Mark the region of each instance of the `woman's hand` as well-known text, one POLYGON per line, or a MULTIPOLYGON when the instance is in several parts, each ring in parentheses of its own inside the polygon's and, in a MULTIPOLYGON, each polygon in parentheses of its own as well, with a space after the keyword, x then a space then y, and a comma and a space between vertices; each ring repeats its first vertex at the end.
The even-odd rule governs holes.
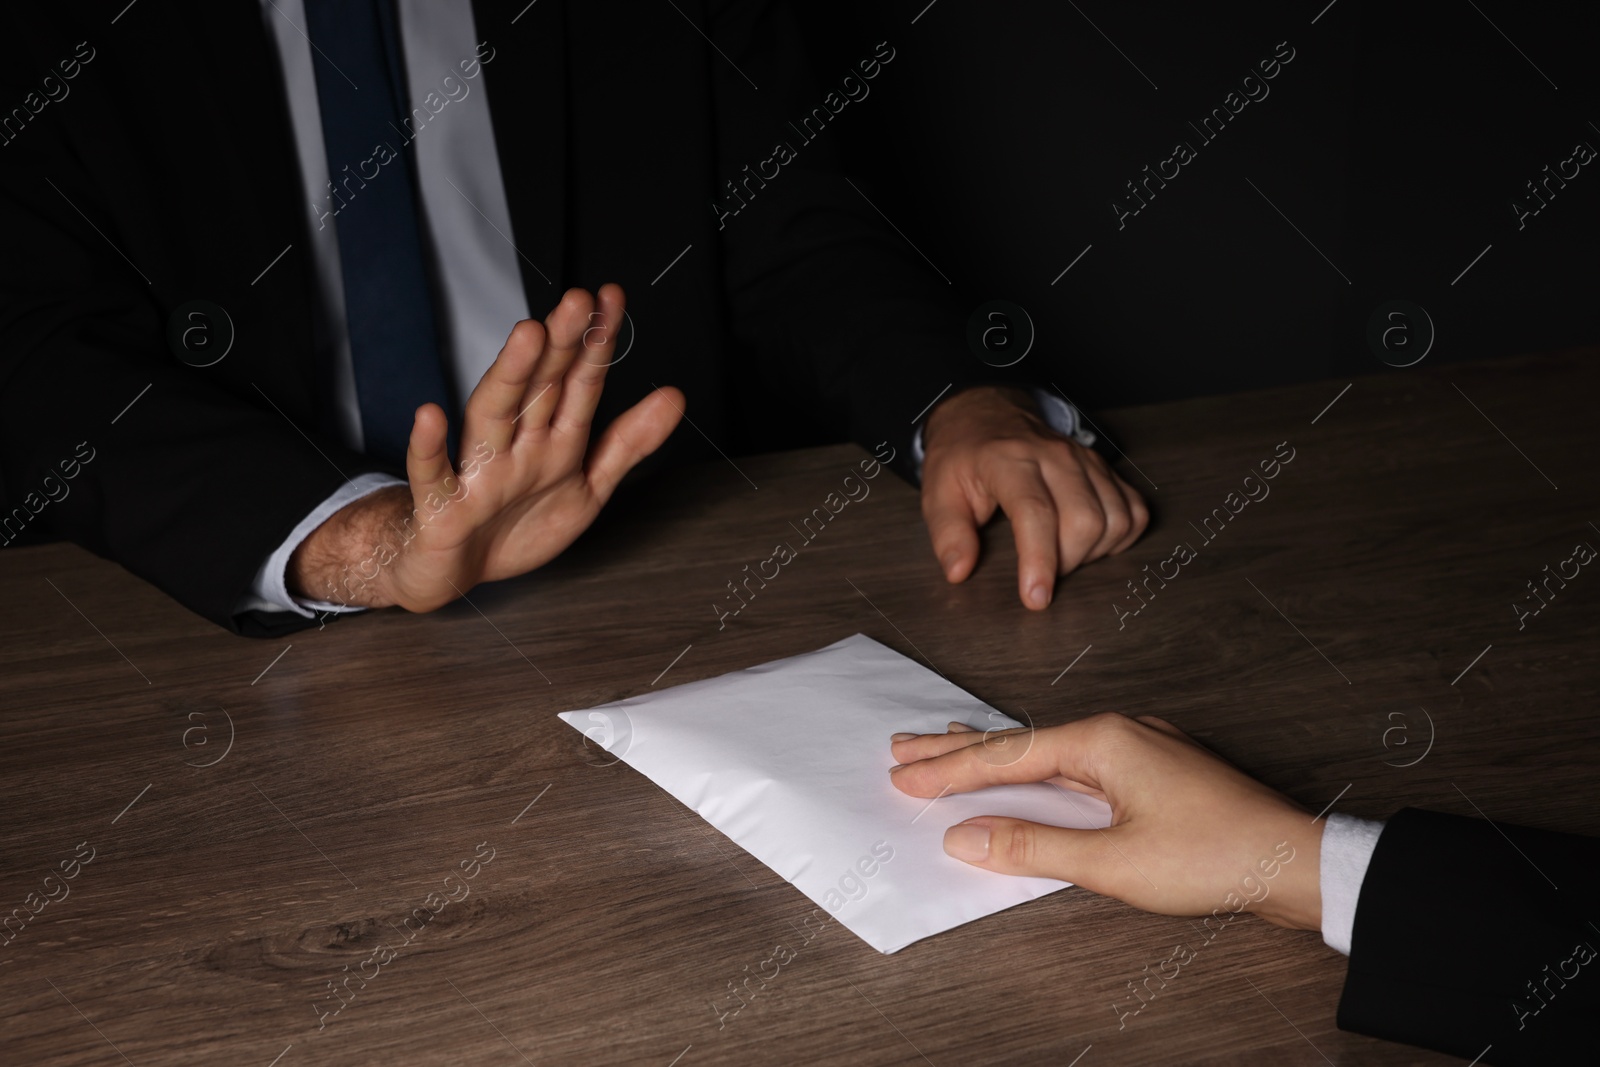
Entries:
POLYGON ((1320 852, 1322 824, 1286 797, 1241 773, 1162 719, 1105 714, 1054 727, 981 733, 954 722, 947 734, 897 735, 891 750, 900 764, 890 772, 895 786, 909 795, 932 798, 944 792, 968 792, 1003 783, 1045 782, 1104 799, 1113 810, 1113 825, 1103 830, 1069 829, 998 816, 979 816, 947 829, 944 847, 949 855, 996 873, 1059 878, 1152 912, 1182 916, 1249 910, 1282 927, 1321 929, 1320 852))

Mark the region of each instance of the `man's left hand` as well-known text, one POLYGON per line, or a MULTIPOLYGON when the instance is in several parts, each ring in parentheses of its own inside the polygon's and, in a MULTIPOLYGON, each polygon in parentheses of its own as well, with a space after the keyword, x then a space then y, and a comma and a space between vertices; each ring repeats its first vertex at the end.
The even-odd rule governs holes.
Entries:
POLYGON ((1017 546, 1019 593, 1025 606, 1040 611, 1050 604, 1056 577, 1103 556, 1121 552, 1134 543, 1147 527, 1149 512, 1140 494, 1123 481, 1098 454, 1051 429, 1026 391, 1004 387, 975 387, 956 394, 938 404, 925 420, 922 507, 935 553, 949 581, 963 581, 978 563, 979 531, 999 507, 1010 518, 1017 546))

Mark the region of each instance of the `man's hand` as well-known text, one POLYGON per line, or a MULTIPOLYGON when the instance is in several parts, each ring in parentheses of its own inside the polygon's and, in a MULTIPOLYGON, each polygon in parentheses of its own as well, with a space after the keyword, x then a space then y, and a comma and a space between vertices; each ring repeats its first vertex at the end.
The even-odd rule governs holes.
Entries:
POLYGON ((957 393, 936 406, 925 421, 922 507, 937 558, 950 582, 962 582, 978 563, 978 529, 992 517, 997 507, 1005 511, 1014 529, 1019 563, 1019 592, 1024 605, 1039 611, 1049 605, 1057 576, 1105 555, 1121 552, 1138 540, 1150 518, 1142 496, 1119 478, 1098 454, 1062 436, 1046 424, 1028 394, 1012 388, 980 387, 957 393))
POLYGON ((1068 829, 990 815, 970 819, 946 831, 944 850, 953 857, 998 873, 1058 878, 1156 913, 1188 916, 1249 910, 1282 927, 1316 930, 1321 928, 1320 855, 1322 825, 1289 799, 1250 778, 1206 750, 1163 719, 1103 714, 1055 727, 984 733, 954 722, 948 734, 896 735, 891 751, 900 764, 890 772, 896 788, 913 796, 933 798, 945 792, 968 792, 995 784, 1045 781, 1106 800, 1113 812, 1113 824, 1105 830, 1068 829))
POLYGON ((589 431, 623 315, 624 295, 619 285, 603 285, 596 301, 583 289, 570 289, 542 324, 532 320, 520 321, 466 404, 459 471, 447 458, 447 417, 436 403, 417 409, 406 460, 409 486, 378 491, 339 511, 301 543, 291 559, 287 584, 294 595, 360 606, 400 606, 412 611, 431 611, 457 598, 477 583, 514 576, 539 567, 563 551, 592 522, 625 473, 664 442, 681 418, 685 398, 674 388, 659 389, 616 419, 588 452, 589 431))

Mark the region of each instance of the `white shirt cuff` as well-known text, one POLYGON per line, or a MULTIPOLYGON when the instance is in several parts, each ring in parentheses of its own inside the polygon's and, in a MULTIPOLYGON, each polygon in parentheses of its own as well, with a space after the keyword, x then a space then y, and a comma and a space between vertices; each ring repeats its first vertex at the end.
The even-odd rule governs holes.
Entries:
POLYGON ((1384 826, 1383 821, 1371 821, 1336 813, 1327 817, 1321 844, 1320 877, 1322 932, 1325 943, 1346 956, 1350 955, 1354 921, 1361 887, 1373 852, 1384 826))
MULTIPOLYGON (((1085 447, 1092 447, 1097 436, 1083 426, 1077 408, 1057 395, 1035 387, 1031 392, 1047 424, 1058 432, 1085 447)), ((923 426, 919 423, 914 434, 911 446, 913 463, 919 482, 925 454, 923 443, 923 426)))
POLYGON ((263 564, 255 576, 250 594, 242 598, 235 609, 235 615, 252 610, 275 612, 287 611, 310 619, 316 613, 360 611, 365 609, 340 604, 291 596, 286 586, 286 571, 292 553, 314 530, 343 507, 380 489, 393 485, 406 485, 405 481, 386 474, 369 472, 348 481, 305 517, 263 564))

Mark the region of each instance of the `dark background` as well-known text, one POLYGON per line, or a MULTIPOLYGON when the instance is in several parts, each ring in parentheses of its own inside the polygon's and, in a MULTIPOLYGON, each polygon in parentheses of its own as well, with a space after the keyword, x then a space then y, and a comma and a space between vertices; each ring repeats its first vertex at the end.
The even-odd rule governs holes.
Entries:
POLYGON ((1279 383, 1386 370, 1367 340, 1368 318, 1385 301, 1404 299, 1424 307, 1437 333, 1424 365, 1594 342, 1600 159, 1583 168, 1520 232, 1510 202, 1582 141, 1599 149, 1593 5, 1383 4, 1351 0, 1241 4, 979 3, 951 0, 869 3, 822 0, 798 8, 819 86, 826 90, 885 39, 898 54, 822 135, 838 139, 850 176, 951 282, 951 298, 966 311, 995 298, 1026 308, 1038 341, 1016 371, 1039 383, 1052 381, 1088 408, 1242 390, 1279 383), (1208 145, 1190 129, 1284 40, 1296 51, 1261 101, 1250 104, 1208 145), (1120 231, 1111 203, 1147 163, 1153 169, 1181 139, 1199 155, 1120 231), (1491 243, 1492 247, 1456 285, 1450 283, 1491 243), (1066 275, 1051 283, 1088 244, 1093 246, 1066 275))

